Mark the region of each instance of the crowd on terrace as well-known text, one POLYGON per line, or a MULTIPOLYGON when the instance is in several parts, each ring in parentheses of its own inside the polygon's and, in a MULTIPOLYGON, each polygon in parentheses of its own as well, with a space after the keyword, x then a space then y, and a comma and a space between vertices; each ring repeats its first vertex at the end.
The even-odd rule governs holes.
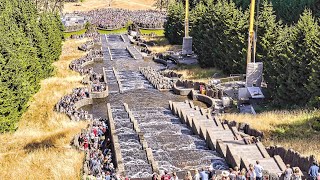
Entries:
POLYGON ((73 117, 77 120, 84 119, 84 120, 88 120, 92 117, 87 113, 89 112, 82 110, 77 110, 75 106, 75 103, 85 98, 89 98, 89 92, 87 88, 74 88, 72 94, 70 94, 65 96, 57 103, 56 108, 57 111, 63 113, 67 114, 69 117, 73 117))
MULTIPOLYGON (((109 8, 107 9, 99 9, 93 10, 86 12, 74 12, 74 15, 81 16, 85 17, 89 23, 103 29, 118 29, 126 26, 130 22, 135 24, 142 28, 151 28, 153 29, 158 28, 162 28, 166 20, 166 14, 167 13, 153 10, 142 10, 134 11, 122 9, 117 9, 109 8)), ((71 14, 66 14, 69 15, 71 14)))
POLYGON ((108 128, 106 119, 94 119, 87 129, 87 130, 83 132, 79 135, 75 145, 80 149, 85 151, 84 174, 87 175, 88 179, 96 179, 105 180, 116 179, 115 168, 112 161, 111 142, 108 136, 108 128))

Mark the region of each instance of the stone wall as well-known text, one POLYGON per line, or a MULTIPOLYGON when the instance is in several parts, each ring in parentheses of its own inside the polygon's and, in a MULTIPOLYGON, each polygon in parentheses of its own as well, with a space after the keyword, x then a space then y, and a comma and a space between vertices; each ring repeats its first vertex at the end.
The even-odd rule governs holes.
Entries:
POLYGON ((283 147, 279 146, 269 146, 271 147, 267 147, 267 151, 271 156, 275 155, 279 155, 283 160, 286 164, 290 164, 293 167, 299 167, 302 171, 307 172, 314 161, 316 161, 316 158, 313 156, 304 156, 297 152, 291 149, 287 149, 283 147))
POLYGON ((223 120, 225 124, 227 124, 231 127, 236 127, 238 131, 240 131, 251 136, 258 137, 258 138, 262 138, 264 137, 264 133, 263 132, 250 127, 250 125, 246 123, 240 123, 235 121, 223 120))

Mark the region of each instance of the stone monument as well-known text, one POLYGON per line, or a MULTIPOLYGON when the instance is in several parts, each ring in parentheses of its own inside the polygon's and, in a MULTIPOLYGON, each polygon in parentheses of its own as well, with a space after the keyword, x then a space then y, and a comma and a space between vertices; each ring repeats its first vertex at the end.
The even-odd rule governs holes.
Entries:
POLYGON ((183 39, 182 55, 189 55, 193 54, 192 47, 192 37, 189 36, 189 22, 188 18, 189 14, 189 0, 186 0, 185 19, 185 37, 183 39))

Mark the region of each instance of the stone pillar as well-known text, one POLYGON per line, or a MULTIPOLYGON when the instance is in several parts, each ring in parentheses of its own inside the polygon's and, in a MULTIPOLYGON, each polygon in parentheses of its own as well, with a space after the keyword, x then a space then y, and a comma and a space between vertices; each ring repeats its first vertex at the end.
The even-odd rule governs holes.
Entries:
POLYGON ((189 36, 189 19, 188 21, 189 15, 189 0, 186 0, 185 17, 185 37, 183 39, 182 55, 188 55, 192 54, 192 37, 189 36))
POLYGON ((192 37, 184 37, 183 40, 182 55, 189 55, 193 53, 192 50, 192 37))

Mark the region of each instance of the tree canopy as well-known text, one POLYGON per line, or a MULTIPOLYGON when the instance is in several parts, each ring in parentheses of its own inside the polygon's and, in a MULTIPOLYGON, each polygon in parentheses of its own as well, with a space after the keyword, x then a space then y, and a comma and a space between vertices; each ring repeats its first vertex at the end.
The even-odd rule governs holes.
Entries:
POLYGON ((38 91, 40 87, 39 83, 41 79, 45 78, 51 75, 53 71, 52 62, 58 59, 61 53, 61 46, 63 34, 60 18, 57 14, 44 12, 40 14, 33 2, 25 0, 2 0, 0 4, 0 55, 0 132, 16 129, 16 124, 20 117, 27 107, 27 103, 32 95, 38 91))
MULTIPOLYGON (((256 21, 257 35, 257 48, 256 61, 260 61, 264 63, 264 78, 268 86, 267 90, 270 98, 276 106, 283 107, 303 106, 320 107, 320 48, 320 33, 319 20, 312 13, 310 9, 304 10, 296 23, 288 25, 279 19, 271 3, 266 0, 261 0, 259 16, 256 21)), ((204 67, 215 67, 220 69, 226 73, 245 73, 247 47, 248 29, 249 9, 240 9, 234 1, 222 0, 203 0, 192 9, 190 16, 190 34, 193 38, 193 46, 194 50, 198 55, 200 65, 204 67)), ((183 24, 184 18, 179 18, 178 13, 183 9, 182 5, 177 4, 169 6, 168 17, 168 23, 165 28, 165 34, 169 41, 175 43, 181 43, 182 37, 180 36, 184 28, 178 25, 183 24), (173 32, 172 26, 176 29, 173 32)))

